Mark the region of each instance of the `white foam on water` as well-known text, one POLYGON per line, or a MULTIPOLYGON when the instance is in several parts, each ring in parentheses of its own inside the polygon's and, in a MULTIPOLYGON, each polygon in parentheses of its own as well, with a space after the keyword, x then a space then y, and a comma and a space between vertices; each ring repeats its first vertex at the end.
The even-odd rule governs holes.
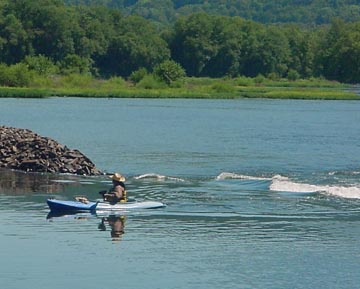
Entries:
POLYGON ((234 173, 227 172, 223 172, 217 176, 216 179, 217 180, 234 179, 254 180, 272 180, 272 178, 268 178, 252 176, 238 174, 234 173))
POLYGON ((272 178, 272 182, 270 186, 270 190, 274 191, 289 192, 305 193, 322 192, 334 196, 345 198, 360 199, 360 185, 352 186, 341 186, 321 185, 317 185, 302 183, 294 182, 285 177, 277 175, 272 178))
POLYGON ((76 181, 72 180, 62 180, 58 179, 60 180, 52 180, 52 182, 59 183, 65 183, 63 184, 70 183, 76 183, 76 181))
POLYGON ((138 180, 145 179, 155 179, 164 181, 167 180, 179 181, 183 182, 184 181, 183 179, 174 177, 166 176, 154 173, 148 173, 138 176, 137 176, 133 178, 138 180))
POLYGON ((328 186, 326 188, 326 192, 330 193, 329 194, 345 198, 358 199, 360 199, 360 187, 356 186, 346 187, 328 186))
POLYGON ((332 171, 328 173, 328 175, 333 176, 338 174, 342 175, 341 174, 349 175, 352 176, 350 175, 356 176, 360 174, 360 171, 354 171, 346 172, 336 171, 332 171))
POLYGON ((96 183, 88 181, 87 181, 81 181, 78 183, 88 185, 92 185, 96 183))

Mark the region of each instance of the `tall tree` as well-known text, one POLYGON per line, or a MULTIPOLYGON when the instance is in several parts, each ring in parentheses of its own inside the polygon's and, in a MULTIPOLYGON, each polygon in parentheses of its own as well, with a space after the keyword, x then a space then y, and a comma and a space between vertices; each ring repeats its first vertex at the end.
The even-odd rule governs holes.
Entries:
POLYGON ((100 70, 103 74, 112 75, 129 76, 134 71, 142 67, 151 70, 158 64, 170 57, 170 52, 166 43, 159 35, 152 23, 139 16, 130 16, 122 18, 119 22, 115 24, 115 35, 110 41, 110 43, 106 55, 100 57, 96 60, 100 70))
POLYGON ((184 68, 188 76, 200 76, 204 75, 204 69, 208 63, 217 53, 218 48, 213 38, 214 23, 211 16, 204 13, 197 13, 199 14, 194 14, 188 17, 181 18, 175 23, 174 36, 171 40, 170 46, 172 51, 172 55, 173 59, 181 64, 184 68))
POLYGON ((75 48, 75 53, 82 57, 87 58, 95 57, 99 55, 103 55, 106 53, 110 43, 110 39, 114 37, 115 32, 114 27, 115 22, 122 18, 120 12, 110 10, 104 7, 99 6, 93 7, 79 6, 75 8, 72 14, 76 17, 76 25, 72 28, 75 48))
POLYGON ((246 35, 243 29, 245 22, 244 20, 238 17, 231 18, 229 17, 216 17, 215 22, 214 29, 212 38, 216 47, 216 53, 208 62, 204 68, 203 73, 212 77, 221 77, 225 75, 230 76, 236 76, 240 74, 243 67, 243 60, 242 56, 244 41, 246 35))
POLYGON ((360 24, 359 22, 352 24, 347 24, 341 20, 338 19, 333 21, 331 27, 325 35, 319 55, 319 62, 322 67, 322 73, 326 78, 346 82, 360 82, 360 24))
POLYGON ((55 60, 60 60, 68 54, 74 53, 74 45, 71 33, 72 28, 75 24, 74 19, 69 11, 60 0, 14 0, 9 2, 9 8, 21 22, 31 42, 35 54, 40 54, 51 57, 55 60))
POLYGON ((302 77, 308 77, 313 75, 314 55, 315 47, 315 43, 314 32, 307 30, 301 30, 298 25, 291 24, 293 25, 288 25, 283 28, 283 31, 286 36, 288 40, 290 52, 290 57, 288 66, 289 70, 293 70, 297 72, 302 77))
POLYGON ((27 34, 23 27, 22 23, 16 17, 14 14, 8 14, 6 15, 1 15, 0 26, 0 61, 5 63, 12 64, 19 62, 28 54, 31 49, 28 40, 27 34))

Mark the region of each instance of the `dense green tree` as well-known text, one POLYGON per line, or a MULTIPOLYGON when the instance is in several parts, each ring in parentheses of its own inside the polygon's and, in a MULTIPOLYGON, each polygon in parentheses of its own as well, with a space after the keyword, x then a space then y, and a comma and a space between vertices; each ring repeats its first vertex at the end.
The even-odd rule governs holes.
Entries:
POLYGON ((347 24, 341 20, 334 20, 330 28, 326 34, 321 45, 321 49, 318 56, 319 61, 319 65, 321 65, 322 73, 326 78, 346 82, 360 82, 360 22, 347 24))
POLYGON ((170 46, 172 51, 172 58, 183 66, 188 76, 200 76, 204 75, 203 71, 208 63, 217 53, 218 48, 213 38, 214 22, 212 17, 204 13, 198 13, 185 18, 180 18, 175 24, 175 28, 174 36, 171 40, 170 46))
POLYGON ((213 35, 213 40, 216 47, 216 53, 208 62, 203 71, 204 74, 214 77, 221 77, 225 75, 230 76, 237 76, 242 72, 244 61, 242 54, 243 50, 244 41, 246 34, 243 28, 246 25, 244 20, 240 18, 219 17, 215 19, 213 35))
POLYGON ((308 77, 313 75, 314 56, 315 50, 315 44, 314 33, 310 31, 302 30, 296 25, 289 25, 284 27, 283 31, 287 38, 289 44, 290 54, 288 66, 289 70, 295 71, 302 77, 308 77))
POLYGON ((17 19, 21 21, 34 51, 34 54, 40 54, 48 56, 56 60, 61 60, 65 55, 74 53, 74 42, 71 34, 72 28, 76 23, 73 16, 60 0, 15 0, 8 2, 8 9, 13 11, 17 19))
POLYGON ((285 75, 288 69, 288 64, 290 56, 290 52, 287 38, 285 36, 280 30, 274 27, 264 28, 266 27, 258 27, 248 31, 244 54, 244 61, 245 63, 242 71, 244 75, 253 77, 259 74, 266 75, 273 73, 283 76, 285 75))
MULTIPOLYGON (((330 79, 353 83, 360 82, 360 22, 347 22, 336 19, 329 25, 315 26, 311 28, 292 24, 265 25, 238 17, 219 16, 201 12, 181 17, 173 24, 159 27, 158 22, 171 21, 172 12, 162 20, 162 11, 158 6, 165 2, 164 10, 192 8, 188 12, 198 9, 213 12, 217 4, 217 10, 235 16, 240 10, 250 18, 261 17, 264 22, 278 21, 281 13, 283 22, 295 19, 313 19, 311 23, 323 22, 340 12, 344 15, 353 15, 351 20, 355 21, 358 2, 350 0, 314 0, 268 1, 266 10, 264 0, 249 1, 219 0, 208 1, 176 0, 139 1, 133 0, 93 0, 65 1, 77 6, 66 6, 62 0, 0 0, 0 63, 5 63, 6 75, 18 75, 24 84, 31 73, 20 74, 21 68, 25 67, 42 75, 57 73, 85 73, 103 77, 114 76, 127 77, 138 70, 153 72, 155 67, 166 61, 179 63, 189 76, 205 76, 216 77, 244 75, 253 77, 260 75, 293 79, 300 77, 323 76, 330 79), (135 7, 140 11, 144 7, 149 7, 149 13, 155 13, 152 17, 158 17, 156 23, 139 16, 125 14, 135 7), (324 12, 321 20, 316 12, 303 9, 308 6, 315 7, 322 7, 324 12), (294 6, 290 14, 286 14, 290 1, 294 6), (121 12, 101 5, 125 9, 121 12), (355 14, 343 7, 354 7, 355 14)), ((148 76, 144 83, 156 82, 148 76)), ((14 76, 8 83, 15 85, 14 76)))
POLYGON ((347 21, 360 21, 360 4, 358 0, 240 0, 211 0, 207 1, 199 0, 157 0, 153 1, 143 0, 64 0, 68 4, 103 5, 112 8, 118 8, 125 14, 130 14, 134 13, 155 21, 166 23, 173 20, 178 15, 183 16, 187 16, 194 13, 203 12, 214 15, 233 16, 239 16, 246 19, 264 23, 301 23, 309 25, 329 23, 333 17, 339 17, 347 21))
POLYGON ((260 73, 266 75, 270 73, 275 73, 282 77, 287 73, 288 69, 288 65, 290 58, 290 52, 288 42, 288 40, 282 32, 282 31, 277 28, 273 27, 269 27, 260 35, 261 39, 260 41, 261 45, 259 51, 262 61, 261 66, 260 73))
POLYGON ((22 23, 18 20, 14 14, 8 14, 6 15, 2 15, 0 22, 0 58, 2 62, 11 63, 15 63, 21 61, 29 52, 29 44, 27 34, 23 27, 22 23))
POLYGON ((98 7, 92 7, 78 6, 72 13, 76 19, 77 25, 73 25, 73 35, 75 47, 75 52, 82 57, 88 58, 106 54, 110 41, 115 36, 114 23, 119 21, 122 17, 120 12, 107 10, 105 7, 96 6, 98 7))
POLYGON ((160 23, 167 23, 171 22, 175 20, 175 13, 174 6, 171 0, 154 0, 150 1, 146 0, 139 0, 132 6, 127 10, 131 14, 135 14, 160 23))
POLYGON ((96 62, 101 72, 106 75, 118 75, 126 77, 128 76, 134 71, 142 67, 151 70, 158 64, 170 57, 170 52, 166 43, 159 35, 152 23, 139 16, 130 16, 121 19, 115 26, 116 31, 114 36, 110 41, 108 49, 105 55, 97 58, 96 62))

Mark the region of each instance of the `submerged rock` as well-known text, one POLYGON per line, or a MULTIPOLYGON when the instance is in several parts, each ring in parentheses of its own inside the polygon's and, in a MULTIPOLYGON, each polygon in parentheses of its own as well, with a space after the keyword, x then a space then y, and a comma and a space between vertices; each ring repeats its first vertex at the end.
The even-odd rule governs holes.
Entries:
POLYGON ((92 161, 79 151, 74 149, 70 149, 50 138, 41 136, 27 129, 22 129, 4 126, 0 126, 0 167, 31 172, 67 173, 81 175, 97 175, 101 174, 92 161))

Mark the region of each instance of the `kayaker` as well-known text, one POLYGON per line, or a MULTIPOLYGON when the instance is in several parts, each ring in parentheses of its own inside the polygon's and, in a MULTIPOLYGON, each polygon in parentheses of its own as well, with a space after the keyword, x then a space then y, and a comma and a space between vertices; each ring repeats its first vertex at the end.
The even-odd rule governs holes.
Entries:
POLYGON ((109 191, 104 193, 102 192, 99 193, 103 194, 103 199, 106 201, 110 202, 111 204, 115 204, 119 202, 123 203, 127 202, 127 196, 125 184, 124 182, 126 181, 125 177, 123 176, 119 173, 115 173, 115 174, 109 177, 112 179, 113 186, 109 191))

